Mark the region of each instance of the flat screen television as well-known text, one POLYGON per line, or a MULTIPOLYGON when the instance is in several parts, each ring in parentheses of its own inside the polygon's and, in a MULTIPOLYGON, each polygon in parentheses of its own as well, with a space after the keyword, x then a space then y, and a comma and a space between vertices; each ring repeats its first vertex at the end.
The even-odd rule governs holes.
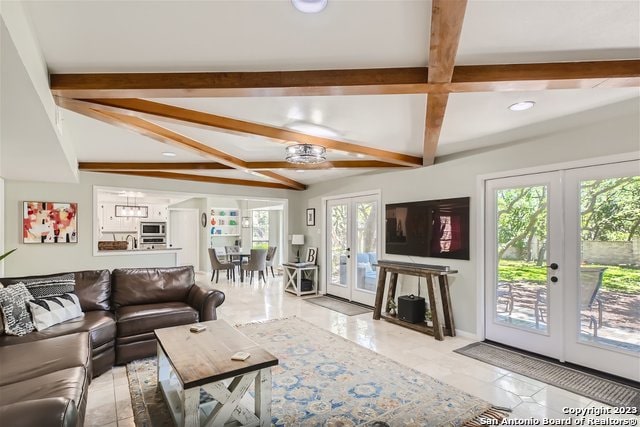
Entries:
POLYGON ((469 227, 470 197, 459 198, 422 201, 391 204, 385 206, 386 253, 414 256, 470 260, 469 227))

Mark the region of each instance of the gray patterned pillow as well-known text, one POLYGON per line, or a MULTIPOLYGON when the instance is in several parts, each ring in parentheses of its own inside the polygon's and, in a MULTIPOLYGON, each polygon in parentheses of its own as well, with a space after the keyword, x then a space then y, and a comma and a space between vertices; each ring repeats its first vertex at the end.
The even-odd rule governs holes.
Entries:
POLYGON ((36 330, 40 331, 49 327, 84 315, 80 306, 78 297, 72 293, 67 293, 57 296, 53 296, 40 299, 35 299, 27 302, 29 309, 32 315, 32 320, 36 330))
MULTIPOLYGON (((50 296, 59 295, 75 291, 75 277, 74 273, 68 273, 53 276, 29 278, 20 278, 19 282, 24 284, 32 295, 36 298, 42 298, 50 296)), ((5 282, 5 285, 12 284, 5 282)))
POLYGON ((0 308, 2 312, 3 321, 5 326, 5 333, 8 335, 22 336, 32 332, 34 329, 30 314, 27 308, 27 302, 34 298, 23 283, 18 284, 0 289, 0 308))
MULTIPOLYGON (((0 335, 4 335, 5 334, 4 325, 3 317, 0 312, 0 335)), ((4 287, 0 282, 0 289, 4 288, 4 287)))

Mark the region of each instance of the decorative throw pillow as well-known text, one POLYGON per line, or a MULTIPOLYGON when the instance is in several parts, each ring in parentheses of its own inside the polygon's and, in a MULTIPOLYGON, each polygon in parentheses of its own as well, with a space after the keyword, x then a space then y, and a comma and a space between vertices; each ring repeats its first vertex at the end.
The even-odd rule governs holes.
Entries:
POLYGON ((68 273, 54 276, 30 278, 26 278, 20 279, 20 282, 24 284, 32 295, 36 298, 40 298, 74 292, 75 288, 75 277, 74 273, 68 273))
POLYGON ((34 299, 28 302, 29 308, 31 312, 35 329, 39 331, 71 319, 79 317, 84 315, 81 309, 78 297, 72 293, 66 293, 58 296, 52 296, 39 299, 34 299))
POLYGON ((34 330, 34 326, 31 320, 30 314, 27 308, 27 302, 34 298, 23 283, 18 284, 0 289, 0 308, 2 312, 2 316, 6 334, 20 336, 25 335, 34 330))
MULTIPOLYGON (((4 326, 3 317, 0 313, 0 335, 4 335, 4 326)), ((0 282, 0 289, 4 288, 4 287, 0 282)))

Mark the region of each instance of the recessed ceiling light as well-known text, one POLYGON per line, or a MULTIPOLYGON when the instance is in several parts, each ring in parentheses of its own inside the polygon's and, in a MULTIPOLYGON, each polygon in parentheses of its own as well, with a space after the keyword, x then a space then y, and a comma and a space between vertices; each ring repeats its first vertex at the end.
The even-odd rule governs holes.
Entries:
POLYGON ((162 152, 162 155, 168 157, 173 157, 177 156, 176 153, 172 152, 162 152))
POLYGON ((534 101, 523 101, 510 105, 508 108, 512 111, 522 111, 530 109, 534 107, 535 103, 534 101))
POLYGON ((320 12, 327 6, 328 0, 292 0, 293 6, 298 10, 304 13, 316 13, 320 12))

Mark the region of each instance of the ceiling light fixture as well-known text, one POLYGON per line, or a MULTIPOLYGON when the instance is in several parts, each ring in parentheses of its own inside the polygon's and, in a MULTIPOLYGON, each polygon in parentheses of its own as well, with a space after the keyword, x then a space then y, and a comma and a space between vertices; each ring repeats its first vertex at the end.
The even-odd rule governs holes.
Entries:
POLYGON ((285 150, 286 154, 286 161, 290 163, 299 164, 317 164, 326 161, 326 149, 321 146, 309 144, 297 144, 288 146, 285 150))
POLYGON ((293 6, 298 10, 304 13, 317 13, 323 11, 327 5, 328 0, 292 0, 293 6))
POLYGON ((514 111, 522 111, 530 109, 534 107, 535 103, 534 101, 524 101, 516 103, 515 103, 509 106, 509 110, 514 111))
POLYGON ((177 155, 176 153, 172 152, 162 152, 162 155, 168 157, 176 157, 177 155))

